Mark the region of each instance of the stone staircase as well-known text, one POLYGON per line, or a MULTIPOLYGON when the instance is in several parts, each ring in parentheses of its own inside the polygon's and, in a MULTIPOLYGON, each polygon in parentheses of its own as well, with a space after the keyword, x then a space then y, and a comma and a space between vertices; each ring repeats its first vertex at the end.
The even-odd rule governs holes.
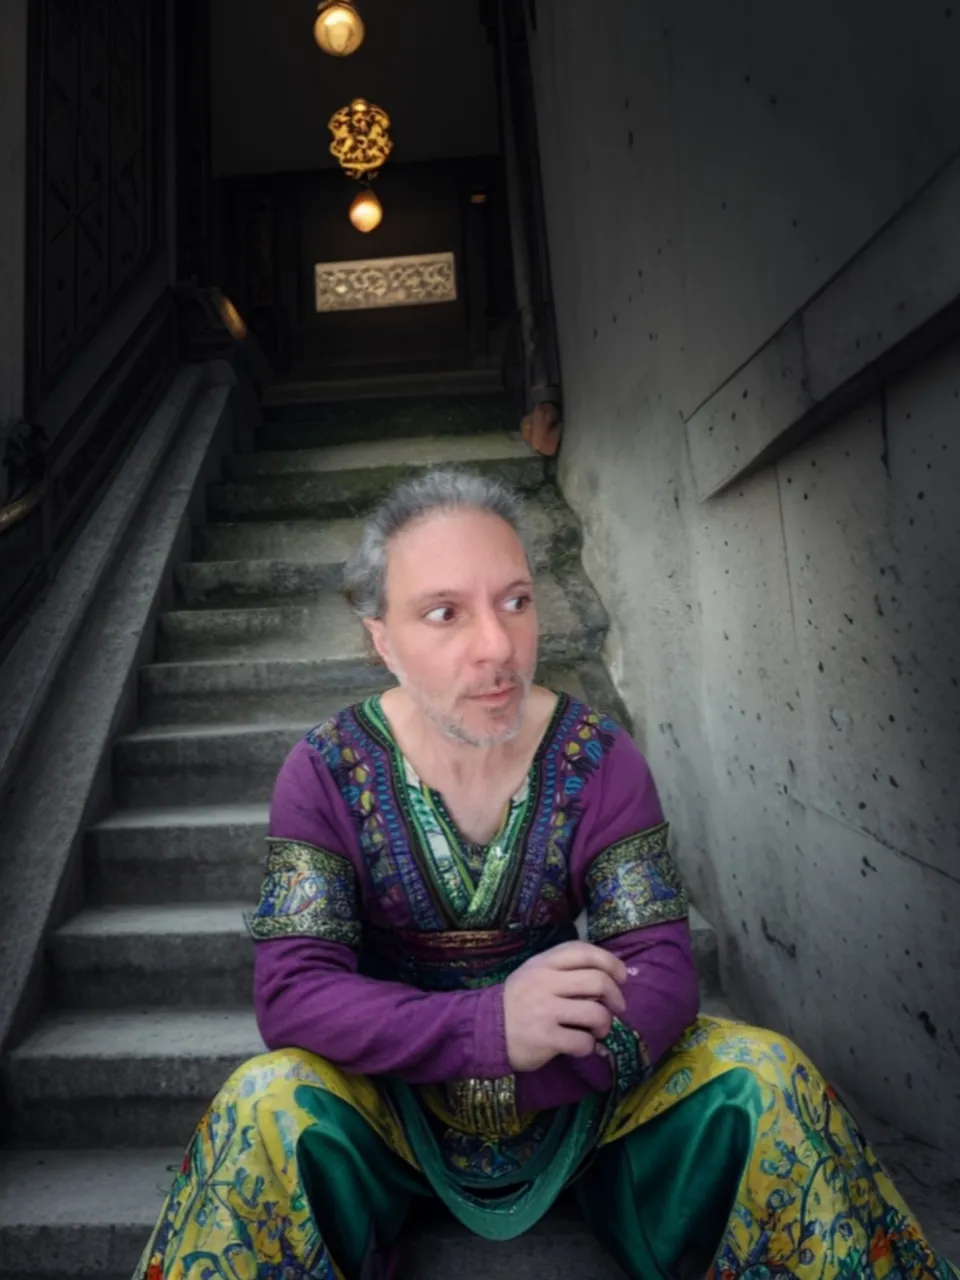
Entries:
MULTIPOLYGON (((227 456, 222 477, 208 489, 207 524, 196 531, 193 559, 178 566, 176 605, 158 620, 154 659, 139 672, 139 725, 113 746, 113 809, 87 833, 82 910, 50 936, 46 960, 47 1004, 39 1023, 3 1060, 5 1150, 0 1153, 0 1275, 5 1280, 119 1279, 129 1276, 198 1117, 233 1067, 262 1048, 251 1011, 251 948, 240 917, 257 896, 270 788, 286 752, 309 727, 382 683, 382 673, 369 664, 361 631, 335 589, 364 512, 396 480, 432 464, 457 462, 505 478, 529 497, 543 621, 542 680, 623 715, 598 656, 607 618, 579 563, 579 530, 540 460, 513 433, 513 413, 482 373, 434 379, 282 388, 269 397, 256 452, 227 456)), ((469 1266, 490 1277, 611 1277, 619 1274, 570 1215, 560 1211, 523 1241, 493 1247, 476 1239, 437 1217, 412 1229, 405 1275, 430 1280, 469 1266)), ((717 940, 698 917, 694 929, 706 997, 718 997, 717 940)))

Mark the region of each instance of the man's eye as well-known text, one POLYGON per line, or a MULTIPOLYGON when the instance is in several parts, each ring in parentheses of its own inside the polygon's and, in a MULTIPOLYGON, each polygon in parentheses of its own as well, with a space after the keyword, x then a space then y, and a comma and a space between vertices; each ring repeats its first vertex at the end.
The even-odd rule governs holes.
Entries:
POLYGON ((505 603, 507 610, 511 612, 518 613, 523 612, 532 602, 532 597, 528 594, 522 594, 508 599, 505 603))
POLYGON ((451 606, 440 606, 429 611, 425 616, 425 620, 432 622, 443 623, 452 621, 455 612, 451 606))

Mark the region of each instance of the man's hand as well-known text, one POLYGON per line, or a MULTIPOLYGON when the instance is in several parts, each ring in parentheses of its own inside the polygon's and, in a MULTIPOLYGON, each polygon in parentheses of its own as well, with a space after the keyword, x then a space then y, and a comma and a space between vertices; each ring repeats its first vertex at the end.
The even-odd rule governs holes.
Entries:
POLYGON ((597 1043, 610 1033, 613 1015, 624 1012, 626 1005, 620 988, 627 978, 626 968, 619 958, 597 946, 579 941, 562 944, 528 960, 506 980, 504 991, 505 1030, 508 1058, 514 1071, 533 1071, 559 1055, 586 1057, 595 1052, 597 1043))

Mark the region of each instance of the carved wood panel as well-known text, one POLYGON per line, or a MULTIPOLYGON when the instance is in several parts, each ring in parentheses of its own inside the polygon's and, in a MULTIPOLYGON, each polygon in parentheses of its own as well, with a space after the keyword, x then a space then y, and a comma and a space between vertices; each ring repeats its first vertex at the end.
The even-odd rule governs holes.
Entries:
POLYGON ((32 398, 36 406, 98 325, 114 301, 159 246, 162 236, 159 146, 163 98, 163 0, 42 0, 36 5, 32 76, 34 92, 33 180, 31 193, 33 330, 31 377, 32 398))

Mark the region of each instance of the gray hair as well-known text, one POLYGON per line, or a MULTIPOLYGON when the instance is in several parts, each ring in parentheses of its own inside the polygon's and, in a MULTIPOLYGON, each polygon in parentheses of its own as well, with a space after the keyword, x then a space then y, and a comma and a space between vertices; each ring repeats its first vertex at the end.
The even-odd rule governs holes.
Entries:
POLYGON ((494 515, 502 519, 517 533, 527 550, 524 523, 524 505, 518 494, 501 480, 478 473, 454 468, 429 470, 397 485, 369 516, 364 525, 358 550, 346 564, 342 588, 349 604, 361 619, 383 618, 386 608, 386 576, 389 547, 393 538, 412 523, 434 514, 462 510, 473 510, 494 515))

